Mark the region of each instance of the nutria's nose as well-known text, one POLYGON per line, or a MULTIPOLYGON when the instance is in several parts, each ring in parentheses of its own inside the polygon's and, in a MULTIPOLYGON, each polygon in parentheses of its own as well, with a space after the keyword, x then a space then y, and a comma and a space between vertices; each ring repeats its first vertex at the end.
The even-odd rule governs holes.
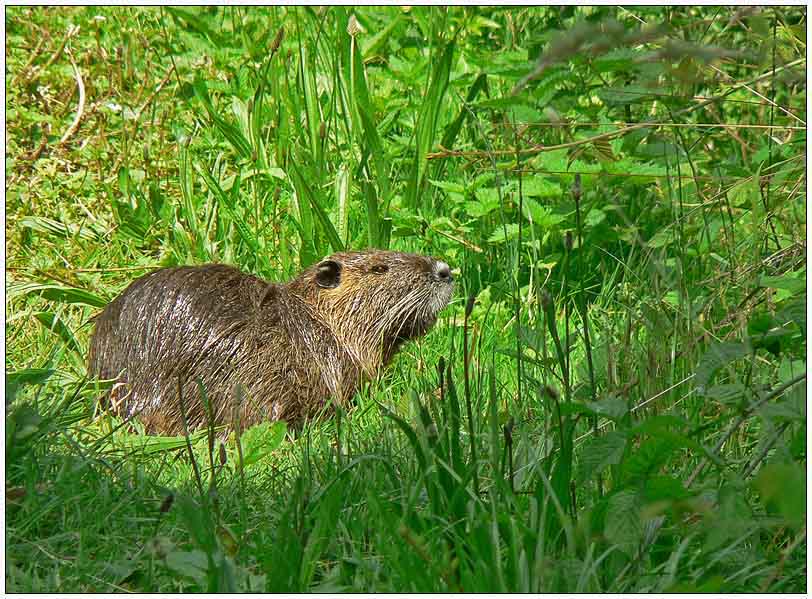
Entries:
POLYGON ((453 277, 449 266, 446 262, 442 261, 438 261, 434 263, 434 274, 439 281, 449 283, 453 282, 453 277))

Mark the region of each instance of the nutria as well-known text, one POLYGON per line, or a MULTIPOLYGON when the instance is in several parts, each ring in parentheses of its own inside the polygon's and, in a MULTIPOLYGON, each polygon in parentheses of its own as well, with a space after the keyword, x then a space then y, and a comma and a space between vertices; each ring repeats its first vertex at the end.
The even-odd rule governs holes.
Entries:
POLYGON ((334 254, 310 267, 288 283, 272 283, 229 266, 217 264, 160 269, 137 279, 96 317, 87 367, 90 375, 121 381, 110 396, 112 408, 126 418, 138 416, 149 433, 182 434, 184 429, 179 390, 189 431, 208 423, 197 379, 202 380, 217 425, 230 425, 237 404, 235 388, 239 382, 246 393, 237 413, 242 427, 266 420, 284 420, 294 425, 332 410, 333 401, 347 405, 362 381, 375 377, 395 354, 403 342, 426 333, 452 295, 453 279, 447 263, 425 256, 388 251, 372 250, 334 254))

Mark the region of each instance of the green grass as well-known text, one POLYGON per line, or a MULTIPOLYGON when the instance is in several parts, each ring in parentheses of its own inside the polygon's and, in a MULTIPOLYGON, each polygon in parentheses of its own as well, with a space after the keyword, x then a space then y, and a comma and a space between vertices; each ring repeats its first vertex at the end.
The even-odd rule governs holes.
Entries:
POLYGON ((709 7, 565 8, 59 8, 14 7, 7 10, 6 311, 6 590, 17 592, 348 591, 385 592, 804 592, 806 585, 806 411, 805 8, 757 10, 709 7), (153 437, 101 411, 96 402, 106 384, 85 377, 90 318, 133 279, 158 266, 222 261, 279 281, 335 250, 371 246, 442 256, 456 269, 457 293, 432 333, 404 349, 386 374, 360 391, 353 407, 293 434, 281 423, 267 423, 226 439, 200 430, 188 439, 153 437))

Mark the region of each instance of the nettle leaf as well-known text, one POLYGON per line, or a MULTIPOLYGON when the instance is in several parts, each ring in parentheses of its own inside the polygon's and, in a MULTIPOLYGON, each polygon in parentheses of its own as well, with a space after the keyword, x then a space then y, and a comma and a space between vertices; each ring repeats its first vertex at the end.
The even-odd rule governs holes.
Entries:
POLYGON ((768 404, 759 409, 759 414, 770 419, 786 421, 802 421, 806 419, 806 390, 803 385, 798 384, 789 392, 774 403, 768 404))
POLYGON ((584 220, 585 224, 591 227, 595 227, 604 221, 606 217, 606 213, 601 209, 596 208, 592 208, 587 214, 584 220))
POLYGON ((539 170, 548 171, 555 173, 567 172, 568 168, 568 154, 566 149, 561 149, 547 152, 542 152, 528 161, 529 166, 539 170))
POLYGON ((719 548, 728 540, 739 538, 757 525, 753 517, 752 511, 741 489, 728 485, 723 485, 717 493, 718 508, 714 512, 710 513, 706 519, 707 536, 705 540, 705 550, 712 551, 719 548))
POLYGON ((590 65, 598 72, 605 72, 623 70, 632 70, 636 68, 635 59, 642 55, 640 50, 629 48, 618 48, 595 58, 590 65))
POLYGON ((745 390, 744 385, 740 383, 732 383, 730 384, 724 384, 713 386, 704 391, 704 397, 717 401, 723 404, 733 404, 738 402, 744 394, 745 390))
POLYGON ((177 550, 169 552, 166 556, 165 561, 167 568, 178 574, 189 578, 201 584, 205 582, 208 569, 208 560, 206 554, 201 550, 195 549, 190 551, 183 551, 177 550))
POLYGON ((645 481, 643 492, 644 500, 648 503, 673 500, 680 500, 689 497, 690 493, 685 488, 683 481, 669 476, 655 476, 645 481))
POLYGON ((514 239, 518 237, 519 229, 519 225, 515 223, 508 223, 508 224, 497 226, 491 235, 488 239, 488 243, 504 243, 505 241, 514 239))
POLYGON ((793 322, 799 326, 806 337, 806 292, 784 307, 776 313, 776 320, 782 324, 793 322))
POLYGON ((664 229, 659 231, 651 238, 646 242, 646 245, 651 248, 658 248, 663 247, 673 242, 674 235, 672 231, 668 229, 664 229))
POLYGON ((601 415, 616 421, 620 419, 627 414, 629 409, 627 401, 623 397, 609 396, 597 401, 587 401, 583 403, 589 410, 596 414, 601 415))
POLYGON ((614 544, 630 558, 635 554, 643 533, 643 528, 641 514, 641 501, 636 491, 632 489, 624 489, 611 496, 608 501, 604 534, 608 541, 614 544))
POLYGON ((668 435, 672 434, 671 429, 683 429, 689 426, 689 422, 682 417, 672 414, 660 414, 650 417, 634 426, 629 430, 630 434, 668 435))
POLYGON ((554 214, 549 207, 543 206, 536 201, 530 198, 524 198, 522 205, 523 213, 528 220, 536 226, 542 229, 547 230, 552 228, 559 223, 565 220, 565 217, 559 214, 554 214))
POLYGON ((795 295, 806 291, 806 282, 804 278, 800 278, 804 273, 798 271, 798 278, 791 276, 767 276, 763 275, 759 277, 759 286, 785 290, 790 292, 790 295, 795 295))
POLYGON ((767 508, 769 512, 778 513, 786 520, 789 525, 797 529, 804 525, 806 510, 806 474, 800 465, 792 463, 776 463, 767 465, 761 469, 753 482, 754 487, 759 491, 762 501, 767 508))
POLYGON ((440 181, 429 179, 428 180, 431 184, 447 192, 451 193, 464 194, 466 190, 465 186, 461 184, 447 181, 440 181))
POLYGON ((626 434, 619 431, 612 431, 604 435, 592 439, 584 444, 578 454, 578 480, 582 482, 590 480, 608 466, 620 464, 627 442, 626 434))
POLYGON ((748 355, 752 352, 752 347, 748 340, 736 341, 717 342, 711 345, 700 360, 695 376, 695 384, 700 393, 704 393, 704 390, 718 370, 729 363, 742 358, 748 355))
POLYGON ((522 194, 526 197, 556 197, 561 195, 561 189, 559 185, 543 177, 537 176, 529 178, 523 179, 522 184, 522 194))
POLYGON ((673 452, 685 446, 682 436, 672 434, 668 435, 661 433, 659 437, 646 439, 635 449, 624 463, 623 468, 624 480, 629 483, 645 480, 658 471, 666 462, 673 452))
POLYGON ((495 188, 480 188, 475 193, 477 201, 466 202, 465 207, 468 214, 478 218, 482 217, 499 208, 500 204, 500 196, 499 191, 495 188))

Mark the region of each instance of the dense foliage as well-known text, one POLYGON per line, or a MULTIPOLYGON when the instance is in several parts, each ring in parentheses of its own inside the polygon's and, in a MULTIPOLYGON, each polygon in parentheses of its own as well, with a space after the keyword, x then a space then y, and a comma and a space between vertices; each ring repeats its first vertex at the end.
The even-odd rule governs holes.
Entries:
POLYGON ((517 8, 362 7, 8 8, 6 14, 6 589, 13 591, 220 591, 804 592, 806 582, 806 171, 806 9, 802 7, 569 7, 517 8), (216 431, 199 431, 187 438, 150 437, 100 410, 96 400, 111 383, 86 380, 85 359, 92 315, 136 277, 157 266, 221 261, 279 281, 334 250, 372 246, 439 255, 456 268, 457 296, 429 337, 404 349, 389 373, 360 392, 354 408, 293 433, 282 423, 264 423, 222 443, 216 431))

